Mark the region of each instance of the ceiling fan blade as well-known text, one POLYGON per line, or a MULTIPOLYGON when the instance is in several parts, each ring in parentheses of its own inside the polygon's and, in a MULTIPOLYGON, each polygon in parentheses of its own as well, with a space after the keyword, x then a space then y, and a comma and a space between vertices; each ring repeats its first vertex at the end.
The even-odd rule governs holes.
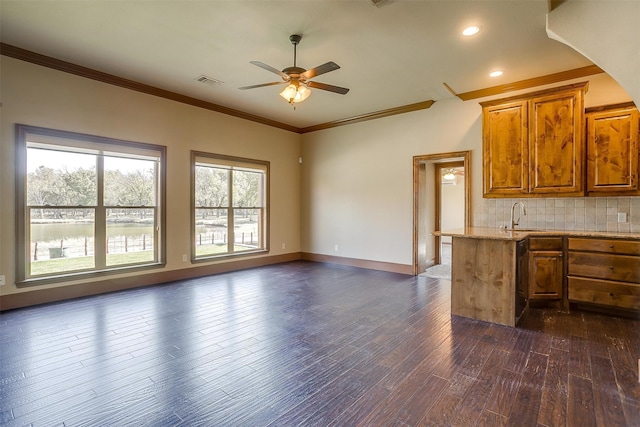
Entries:
POLYGON ((311 81, 306 83, 307 86, 313 88, 324 90, 344 95, 345 94, 349 92, 349 88, 345 88, 318 82, 311 81))
POLYGON ((251 61, 249 62, 259 67, 271 72, 279 75, 284 79, 288 81, 289 80, 289 76, 281 71, 275 68, 263 63, 259 61, 251 61))
POLYGON ((242 90, 251 89, 262 87, 277 85, 280 85, 285 83, 287 82, 271 82, 269 83, 260 84, 256 85, 246 86, 238 88, 238 89, 242 90))
POLYGON ((307 80, 322 74, 339 69, 340 67, 339 65, 331 61, 326 63, 306 71, 299 76, 303 79, 307 80))

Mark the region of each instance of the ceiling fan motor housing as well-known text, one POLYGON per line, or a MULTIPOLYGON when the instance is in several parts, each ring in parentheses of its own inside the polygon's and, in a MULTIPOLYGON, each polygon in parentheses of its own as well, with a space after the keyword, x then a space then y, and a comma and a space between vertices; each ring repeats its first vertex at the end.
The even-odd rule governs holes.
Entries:
POLYGON ((290 40, 293 45, 298 45, 301 40, 302 36, 300 35, 296 35, 294 34, 289 37, 290 40))
POLYGON ((288 67, 282 70, 282 72, 286 74, 290 77, 294 79, 299 78, 300 74, 305 73, 306 69, 300 67, 294 66, 290 67, 288 67))

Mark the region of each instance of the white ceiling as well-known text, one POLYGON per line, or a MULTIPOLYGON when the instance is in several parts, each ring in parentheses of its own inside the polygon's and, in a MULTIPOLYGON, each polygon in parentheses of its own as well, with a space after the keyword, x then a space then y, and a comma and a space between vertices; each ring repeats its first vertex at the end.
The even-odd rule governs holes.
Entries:
POLYGON ((0 5, 0 40, 4 43, 73 63, 301 128, 429 100, 439 100, 453 96, 444 88, 443 81, 458 93, 504 84, 590 65, 590 61, 568 47, 547 37, 545 27, 548 0, 451 0, 445 1, 394 0, 378 8, 368 0, 223 1, 65 0, 1 0, 0 5), (302 34, 296 65, 308 69, 333 60, 341 69, 316 77, 314 81, 351 88, 346 96, 314 89, 309 99, 294 108, 277 95, 283 86, 274 86, 242 91, 237 87, 276 81, 278 76, 248 62, 256 59, 279 69, 293 65, 293 47, 288 39, 291 34, 302 34), (461 35, 462 28, 473 24, 483 28, 478 35, 467 39, 461 35), (213 86, 195 81, 202 74, 224 82, 213 86), (496 68, 504 70, 503 77, 492 78, 487 75, 496 68))

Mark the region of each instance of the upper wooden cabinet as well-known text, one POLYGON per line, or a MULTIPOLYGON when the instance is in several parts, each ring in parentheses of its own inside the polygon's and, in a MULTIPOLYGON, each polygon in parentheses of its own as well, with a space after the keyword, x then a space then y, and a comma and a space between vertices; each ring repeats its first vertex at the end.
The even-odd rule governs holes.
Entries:
POLYGON ((483 106, 483 146, 485 195, 501 195, 518 196, 527 191, 528 187, 528 142, 527 129, 528 105, 527 101, 518 100, 494 105, 483 106))
POLYGON ((533 197, 554 195, 559 196, 584 196, 584 161, 585 155, 583 139, 584 117, 584 95, 589 84, 585 82, 526 95, 481 103, 483 110, 483 176, 485 197, 533 197))
POLYGON ((614 196, 623 195, 640 195, 639 177, 638 128, 639 120, 638 111, 632 103, 623 105, 587 110, 587 190, 590 195, 614 196))

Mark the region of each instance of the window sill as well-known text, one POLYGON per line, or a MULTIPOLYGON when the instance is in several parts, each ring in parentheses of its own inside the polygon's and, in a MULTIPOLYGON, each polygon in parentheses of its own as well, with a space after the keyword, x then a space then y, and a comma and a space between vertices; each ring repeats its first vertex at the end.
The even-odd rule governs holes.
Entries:
POLYGON ((103 270, 96 271, 96 270, 80 272, 74 272, 66 274, 61 274, 53 276, 39 277, 29 278, 16 282, 16 287, 21 288, 38 286, 82 280, 86 279, 90 279, 107 275, 111 275, 127 273, 134 273, 162 268, 166 267, 166 263, 160 263, 142 264, 138 265, 108 268, 103 270))

